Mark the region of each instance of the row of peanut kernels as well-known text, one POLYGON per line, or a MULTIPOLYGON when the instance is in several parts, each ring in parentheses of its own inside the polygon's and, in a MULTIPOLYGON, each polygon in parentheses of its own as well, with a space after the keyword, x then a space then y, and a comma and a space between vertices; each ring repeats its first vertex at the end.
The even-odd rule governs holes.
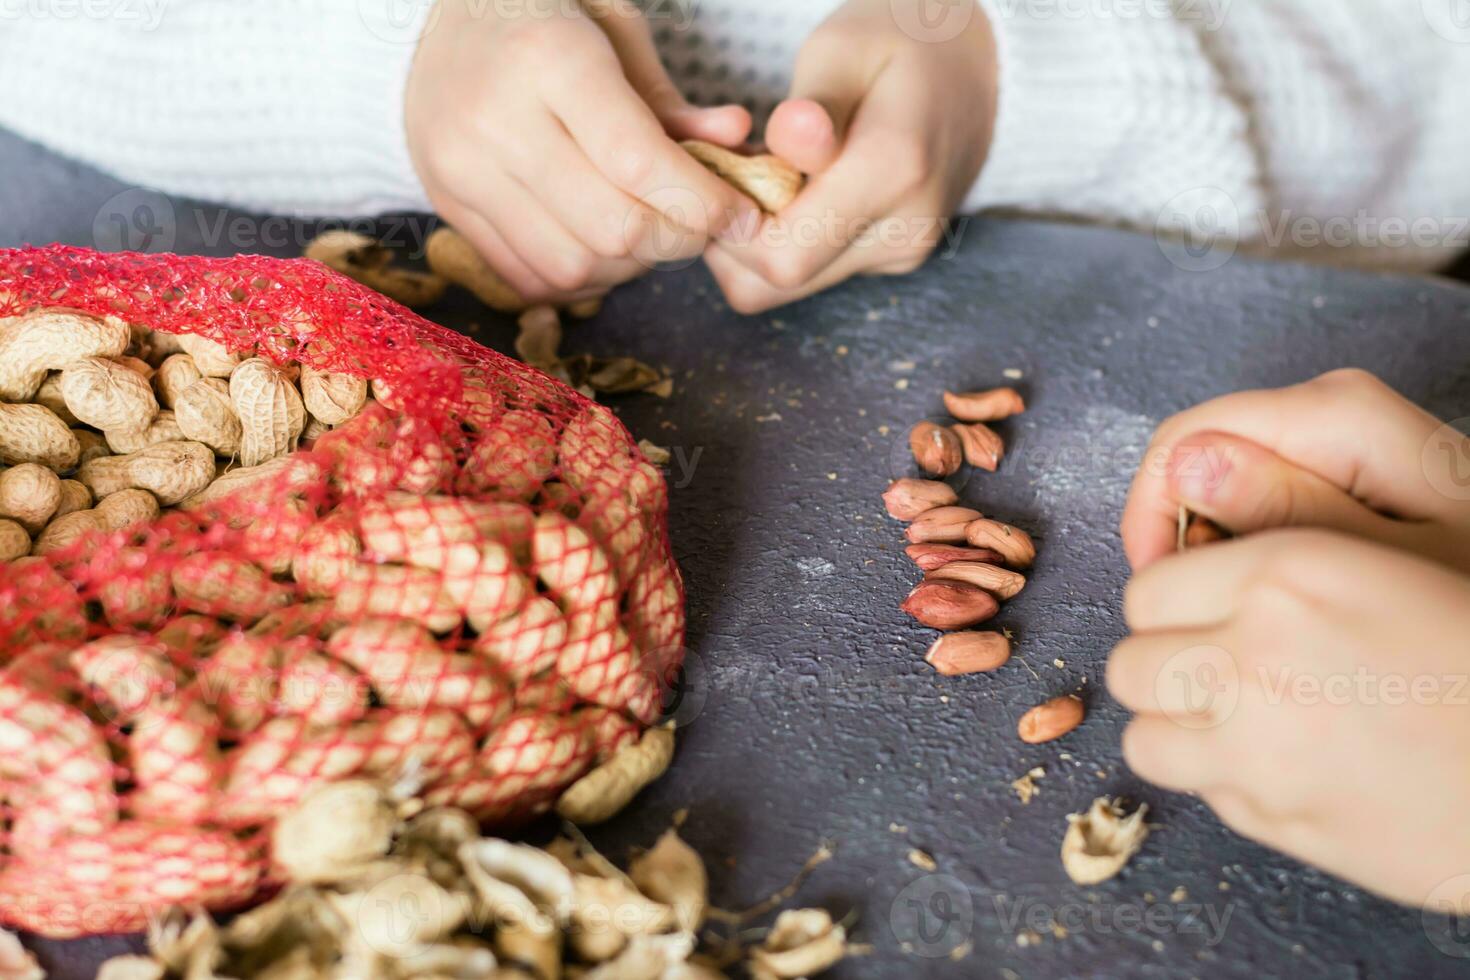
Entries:
MULTIPOLYGON (((910 431, 910 447, 919 468, 934 479, 896 479, 883 496, 890 517, 909 522, 907 555, 925 572, 924 580, 911 591, 901 608, 927 627, 948 631, 930 646, 925 659, 943 675, 952 676, 991 671, 1003 666, 1011 656, 1010 633, 972 629, 997 615, 1001 603, 1017 595, 1027 584, 1022 570, 1033 564, 1037 550, 1028 533, 962 505, 955 490, 944 481, 966 464, 990 472, 997 470, 1005 451, 1003 438, 988 425, 1025 411, 1023 396, 1009 387, 966 393, 944 392, 945 409, 959 421, 948 426, 922 421, 910 431)), ((1018 724, 1019 736, 1027 742, 1050 741, 1079 725, 1084 711, 1079 699, 1066 695, 1027 711, 1018 724)))

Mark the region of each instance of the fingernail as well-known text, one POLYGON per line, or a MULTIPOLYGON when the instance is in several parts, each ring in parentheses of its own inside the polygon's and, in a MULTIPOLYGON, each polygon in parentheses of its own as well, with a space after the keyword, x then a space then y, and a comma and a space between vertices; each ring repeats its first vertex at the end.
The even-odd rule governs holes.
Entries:
POLYGON ((1195 444, 1177 447, 1172 457, 1170 466, 1172 481, 1178 495, 1183 500, 1201 502, 1212 500, 1228 477, 1232 469, 1232 461, 1229 453, 1213 446, 1195 444))

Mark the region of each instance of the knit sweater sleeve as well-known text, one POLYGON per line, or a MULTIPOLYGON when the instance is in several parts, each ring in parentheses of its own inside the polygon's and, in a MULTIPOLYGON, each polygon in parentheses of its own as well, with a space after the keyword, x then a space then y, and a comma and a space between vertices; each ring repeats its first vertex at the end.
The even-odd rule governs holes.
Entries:
POLYGON ((1470 245, 1470 128, 1464 125, 1466 92, 1470 92, 1470 29, 1435 11, 1450 4, 1373 0, 1172 0, 1168 3, 1145 0, 980 0, 997 36, 1000 65, 998 120, 989 160, 965 204, 970 209, 1002 207, 1113 222, 1170 235, 1222 234, 1258 251, 1379 267, 1430 268, 1470 245))
POLYGON ((417 41, 432 8, 427 0, 119 0, 111 4, 70 6, 14 5, 8 18, 0 5, 0 91, 0 124, 53 150, 97 166, 127 181, 178 194, 276 213, 355 216, 428 207, 409 157, 403 121, 404 88, 417 41))
MULTIPOLYGON (((978 0, 997 37, 1000 75, 998 117, 989 158, 964 207, 1072 216, 1174 234, 1228 232, 1249 246, 1363 264, 1429 268, 1465 246, 1470 205, 1470 129, 1463 124, 1465 92, 1470 91, 1470 30, 1438 10, 1453 4, 1387 0, 978 0)), ((0 83, 14 96, 0 101, 0 125, 137 183, 264 211, 351 216, 428 206, 407 152, 402 116, 404 88, 418 37, 433 15, 431 0, 117 0, 107 21, 11 14, 0 31, 0 83)), ((677 83, 697 102, 745 101, 760 115, 782 96, 799 45, 840 0, 648 0, 656 40, 677 83)))

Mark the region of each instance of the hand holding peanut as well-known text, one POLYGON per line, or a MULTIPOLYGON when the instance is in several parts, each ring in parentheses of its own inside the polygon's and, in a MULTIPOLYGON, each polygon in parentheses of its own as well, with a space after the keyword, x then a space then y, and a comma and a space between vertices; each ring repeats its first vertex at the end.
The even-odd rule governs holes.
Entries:
POLYGON ((692 137, 728 146, 745 140, 751 120, 743 108, 696 109, 681 99, 661 65, 642 13, 628 0, 571 5, 551 0, 533 0, 513 7, 444 0, 436 22, 421 41, 407 87, 406 120, 411 156, 436 211, 466 237, 494 270, 526 301, 594 296, 649 269, 655 262, 694 256, 732 220, 757 214, 755 206, 689 156, 675 140, 692 137), (674 254, 660 254, 669 241, 678 242, 674 254))
POLYGON ((995 110, 996 58, 989 22, 977 4, 949 5, 964 19, 962 31, 940 38, 923 29, 930 15, 923 0, 849 0, 813 32, 798 55, 791 92, 772 115, 765 133, 770 151, 810 177, 796 201, 765 222, 737 223, 733 232, 712 244, 704 256, 732 307, 752 314, 810 295, 855 275, 898 275, 916 269, 945 238, 945 222, 973 185, 988 152, 995 110))
POLYGON ((1372 376, 1356 370, 1333 372, 1289 388, 1229 394, 1174 416, 1159 427, 1132 486, 1122 525, 1124 544, 1134 569, 1142 570, 1174 550, 1179 505, 1237 535, 1280 527, 1320 527, 1417 553, 1463 571, 1470 571, 1470 437, 1447 427, 1372 376))
POLYGON ((1460 830, 1461 816, 1470 806, 1470 780, 1464 765, 1470 745, 1464 637, 1470 634, 1470 580, 1428 560, 1334 532, 1290 529, 1268 531, 1153 562, 1128 585, 1124 612, 1133 635, 1112 651, 1107 670, 1108 689, 1136 715, 1123 736, 1124 755, 1134 772, 1168 788, 1200 794, 1233 829, 1399 901, 1422 904, 1437 885, 1470 866, 1470 845, 1460 830), (1374 602, 1363 602, 1364 575, 1374 582, 1374 602))

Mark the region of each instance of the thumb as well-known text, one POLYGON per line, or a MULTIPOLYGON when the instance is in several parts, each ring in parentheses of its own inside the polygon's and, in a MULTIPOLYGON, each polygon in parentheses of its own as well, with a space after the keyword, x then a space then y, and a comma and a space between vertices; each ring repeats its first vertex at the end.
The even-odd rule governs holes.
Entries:
POLYGON ((615 50, 629 83, 659 120, 668 134, 675 139, 697 139, 729 147, 741 144, 748 138, 751 127, 751 114, 743 106, 731 105, 703 108, 691 105, 673 83, 660 59, 646 18, 638 8, 625 0, 605 0, 601 3, 585 5, 587 10, 604 32, 615 50))
POLYGON ((1182 439, 1173 449, 1168 463, 1169 483, 1178 502, 1238 535, 1282 527, 1316 527, 1334 530, 1389 544, 1400 544, 1401 528, 1318 474, 1295 465, 1255 442, 1221 432, 1204 432, 1182 439))
POLYGON ((797 58, 789 97, 775 108, 766 126, 766 143, 771 152, 789 162, 805 174, 816 174, 825 171, 839 156, 848 126, 869 86, 870 79, 862 59, 854 56, 836 57, 831 46, 809 44, 797 58))

